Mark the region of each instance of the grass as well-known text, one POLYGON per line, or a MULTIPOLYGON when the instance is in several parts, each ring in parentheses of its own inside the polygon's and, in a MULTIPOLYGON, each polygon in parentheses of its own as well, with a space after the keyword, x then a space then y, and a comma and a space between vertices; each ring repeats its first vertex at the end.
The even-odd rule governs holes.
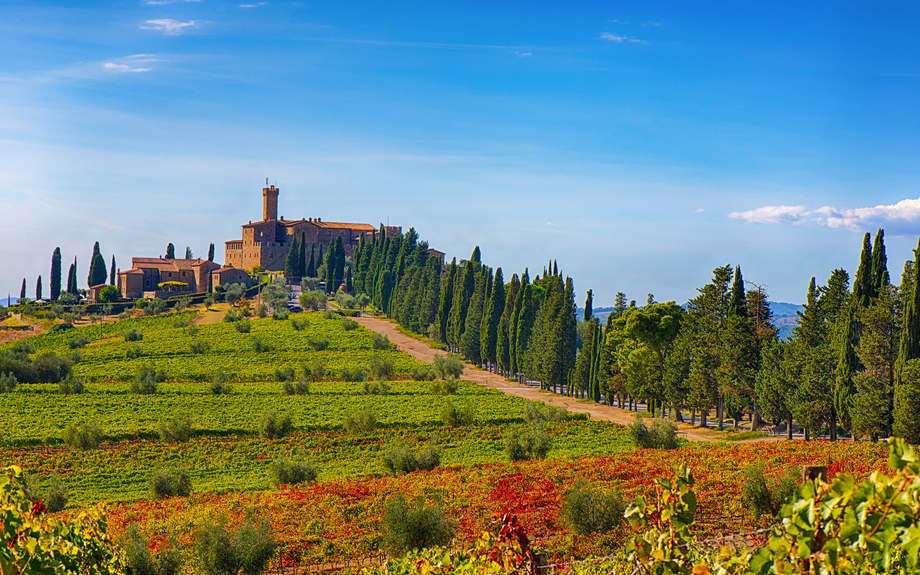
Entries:
POLYGON ((759 431, 746 431, 736 432, 733 430, 727 430, 724 434, 723 440, 730 441, 740 441, 763 438, 771 436, 768 433, 759 431))

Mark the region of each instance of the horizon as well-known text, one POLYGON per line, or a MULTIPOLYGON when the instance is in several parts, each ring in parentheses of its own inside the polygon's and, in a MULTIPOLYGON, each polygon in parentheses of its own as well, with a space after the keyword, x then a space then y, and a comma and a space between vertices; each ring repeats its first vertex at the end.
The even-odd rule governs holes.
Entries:
POLYGON ((920 235, 920 114, 920 57, 912 39, 920 11, 910 3, 858 6, 780 4, 762 8, 719 4, 699 8, 672 1, 635 5, 470 4, 308 5, 299 3, 139 0, 81 4, 45 2, 3 7, 0 74, 0 202, 6 215, 0 236, 0 290, 18 294, 24 276, 32 299, 38 274, 48 295, 51 252, 60 245, 64 275, 76 255, 78 284, 84 288, 94 241, 98 241, 108 267, 113 253, 121 270, 130 268, 130 258, 164 255, 167 242, 204 258, 213 241, 216 262, 224 263, 224 242, 239 238, 240 226, 261 216, 261 187, 266 178, 280 189, 279 216, 413 227, 434 248, 464 260, 478 244, 484 262, 510 276, 528 267, 535 277, 550 259, 575 280, 577 302, 592 288, 596 307, 610 307, 620 290, 631 300, 686 301, 708 282, 715 266, 740 264, 745 280, 766 286, 770 302, 803 302, 811 276, 822 285, 835 267, 856 273, 864 233, 884 228, 891 280, 895 284, 920 235))

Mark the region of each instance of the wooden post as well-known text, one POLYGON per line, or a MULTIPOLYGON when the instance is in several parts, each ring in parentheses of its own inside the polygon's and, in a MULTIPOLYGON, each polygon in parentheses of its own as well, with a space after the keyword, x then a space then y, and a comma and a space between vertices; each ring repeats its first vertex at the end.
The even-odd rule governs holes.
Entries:
POLYGON ((827 466, 815 466, 803 465, 801 471, 801 477, 802 481, 814 481, 820 478, 823 482, 827 482, 827 466))

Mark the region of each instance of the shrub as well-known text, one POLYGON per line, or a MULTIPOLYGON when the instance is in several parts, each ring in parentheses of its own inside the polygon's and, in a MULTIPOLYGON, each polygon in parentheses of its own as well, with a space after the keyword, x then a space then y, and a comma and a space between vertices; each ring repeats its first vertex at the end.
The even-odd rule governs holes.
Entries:
POLYGON ((82 380, 73 376, 71 373, 59 383, 60 392, 65 395, 82 394, 85 388, 82 380))
POLYGON ((162 313, 166 310, 166 302, 157 298, 153 298, 155 299, 149 300, 144 308, 144 313, 149 316, 158 315, 162 313))
POLYGON ((382 358, 376 355, 372 357, 369 366, 369 370, 373 377, 379 381, 383 381, 388 380, 394 369, 392 359, 388 358, 382 358))
POLYGON ((335 296, 335 300, 339 307, 343 309, 353 309, 355 306, 355 298, 349 294, 344 292, 338 292, 335 296))
POLYGON ((48 481, 48 486, 43 495, 43 500, 46 507, 49 512, 55 513, 62 510, 66 507, 69 497, 69 486, 61 481, 58 474, 54 472, 48 481))
POLYGON ((363 410, 347 416, 344 422, 344 427, 348 433, 354 434, 369 433, 375 429, 376 425, 376 416, 371 406, 367 404, 363 410))
POLYGON ((331 320, 335 319, 336 315, 334 311, 330 310, 326 310, 323 315, 324 319, 329 320, 331 320))
POLYGON ((321 351, 325 350, 328 346, 329 342, 328 338, 317 339, 312 337, 310 337, 308 341, 308 345, 316 351, 321 351))
POLYGON ((413 367, 410 373, 410 376, 413 381, 427 381, 434 380, 436 376, 432 369, 424 365, 420 366, 417 365, 413 367))
POLYGON ((317 477, 317 473, 311 462, 304 458, 306 454, 302 451, 298 451, 299 460, 289 459, 284 453, 280 454, 275 460, 272 466, 272 472, 275 486, 286 484, 315 483, 317 477))
POLYGON ((456 393, 458 385, 456 380, 448 380, 441 382, 436 382, 432 384, 431 388, 432 394, 441 396, 452 395, 456 393))
POLYGON ((132 347, 128 347, 126 350, 126 359, 135 359, 139 358, 143 356, 143 349, 138 345, 136 344, 132 347))
POLYGON ((152 496, 158 499, 177 496, 188 496, 191 492, 191 482, 187 466, 173 466, 171 467, 164 467, 156 469, 149 477, 147 483, 148 489, 152 496))
POLYGON ((290 416, 286 414, 279 421, 277 412, 274 410, 267 410, 263 415, 260 425, 260 436, 264 439, 279 439, 284 437, 291 431, 293 426, 290 416))
POLYGON ((197 340, 190 343, 190 349, 193 354, 203 354, 209 351, 211 347, 210 343, 206 340, 197 340))
POLYGON ((474 423, 474 413, 472 405, 468 400, 463 408, 456 407, 452 402, 448 400, 441 412, 442 421, 445 426, 452 427, 471 425, 474 423))
POLYGON ((83 347, 89 343, 89 339, 85 336, 81 334, 71 337, 68 342, 70 349, 79 349, 83 347))
POLYGON ((562 421, 566 419, 568 415, 567 408, 549 405, 534 401, 526 403, 524 414, 524 418, 527 423, 540 422, 551 422, 562 421))
POLYGON ((290 313, 288 309, 284 308, 276 309, 272 312, 272 317, 274 320, 283 321, 288 319, 290 313))
POLYGON ((622 493, 617 490, 606 492, 593 486, 582 477, 578 477, 573 487, 565 496, 563 501, 562 522, 577 535, 589 535, 593 533, 607 533, 616 529, 621 523, 625 509, 622 493))
POLYGON ((133 315, 133 310, 127 308, 118 314, 118 319, 121 320, 128 319, 132 317, 133 315))
POLYGON ((279 382, 288 381, 293 381, 296 375, 293 366, 285 366, 285 367, 276 369, 275 376, 275 381, 279 382))
POLYGON ((551 441, 544 422, 535 422, 524 428, 517 425, 511 426, 504 439, 506 455, 510 461, 523 461, 545 458, 551 446, 551 441))
POLYGON ((138 329, 134 328, 130 328, 123 333, 124 340, 130 342, 135 342, 143 340, 143 335, 138 329))
POLYGON ((240 320, 239 316, 231 310, 228 310, 225 314, 222 319, 223 322, 227 322, 229 323, 241 321, 240 320))
POLYGON ((363 387, 363 393, 366 395, 386 395, 389 390, 388 384, 381 382, 371 382, 365 381, 363 387))
POLYGON ((798 474, 796 468, 791 468, 781 477, 771 480, 765 479, 763 462, 747 466, 742 473, 742 492, 741 496, 742 506, 751 514, 755 521, 766 515, 777 516, 783 504, 795 491, 798 481, 798 474))
POLYGON ((160 421, 158 429, 161 440, 170 443, 183 443, 188 441, 192 434, 193 421, 187 415, 183 414, 177 414, 167 420, 160 421))
POLYGON ((232 383, 234 376, 231 372, 225 372, 221 367, 212 375, 211 390, 212 394, 217 395, 224 395, 232 393, 232 383))
POLYGON ((433 437, 424 449, 417 451, 413 450, 412 445, 404 441, 399 442, 389 448, 382 457, 382 464, 386 472, 394 476, 403 473, 409 473, 419 470, 430 471, 440 465, 440 452, 433 437))
POLYGON ((320 290, 314 290, 306 292, 301 295, 299 300, 301 307, 305 310, 317 311, 326 308, 327 302, 326 294, 320 290))
POLYGON ((138 394, 155 394, 157 390, 157 383, 165 381, 166 377, 166 372, 162 370, 156 371, 154 364, 142 366, 132 383, 132 392, 138 394))
POLYGON ((193 337, 198 333, 199 328, 197 325, 191 324, 193 325, 189 325, 186 329, 186 332, 188 336, 193 337))
POLYGON ((372 348, 376 350, 385 350, 390 349, 391 343, 388 337, 378 333, 374 333, 372 340, 372 348))
POLYGON ((345 331, 349 331, 357 329, 360 325, 355 320, 349 319, 345 319, 340 323, 345 331))
POLYGON ((323 379, 325 374, 324 364, 320 360, 315 360, 309 368, 304 365, 304 375, 309 375, 313 381, 319 381, 323 379))
POLYGON ((368 376, 365 368, 357 368, 353 370, 343 366, 340 377, 341 381, 351 382, 366 381, 368 376))
POLYGON ((384 540, 393 556, 401 555, 413 549, 421 549, 437 545, 446 545, 452 538, 456 530, 439 507, 425 505, 424 499, 420 497, 411 502, 407 501, 402 493, 387 502, 383 516, 383 526, 384 540))
POLYGON ((9 392, 13 391, 18 383, 17 379, 13 373, 9 372, 10 373, 0 373, 0 393, 9 392))
POLYGON ((295 384, 293 380, 285 380, 283 384, 283 390, 286 395, 305 395, 310 393, 310 383, 304 374, 295 384))
POLYGON ((677 425, 673 422, 669 420, 657 418, 653 418, 651 427, 647 427, 641 416, 636 415, 634 422, 627 426, 627 432, 631 442, 636 449, 644 449, 648 448, 663 449, 675 449, 677 446, 677 425))
POLYGON ((253 337, 253 343, 254 351, 257 353, 262 353, 274 351, 274 346, 267 343, 263 343, 259 337, 253 337))
POLYGON ((171 542, 161 547, 155 557, 151 551, 152 548, 146 536, 141 533, 136 523, 131 523, 125 533, 121 541, 121 545, 125 552, 128 567, 133 575, 175 575, 181 566, 181 553, 177 546, 171 542))
POLYGON ((73 329, 74 327, 71 321, 64 321, 63 323, 54 325, 49 329, 49 332, 54 333, 61 331, 65 331, 69 329, 73 329))
POLYGON ((234 322, 234 326, 236 330, 240 333, 250 333, 251 329, 251 322, 248 320, 238 320, 240 321, 234 322))
POLYGON ((445 355, 439 354, 434 357, 433 369, 440 379, 458 379, 462 373, 463 369, 463 364, 462 360, 458 355, 452 354, 445 355))
POLYGON ((80 422, 76 424, 71 424, 63 431, 63 441, 73 450, 82 450, 95 449, 99 445, 101 438, 101 429, 94 423, 80 422))
MULTIPOLYGON (((178 329, 182 329, 187 327, 191 325, 190 320, 186 319, 178 319, 173 322, 173 327, 178 329)), ((178 308, 178 303, 177 305, 177 310, 178 308)))
POLYGON ((226 517, 221 517, 206 524, 198 531, 195 543, 195 553, 200 564, 201 572, 207 575, 258 575, 266 570, 275 550, 276 546, 269 521, 249 517, 232 533, 225 528, 227 521, 226 517))
POLYGON ((256 308, 256 316, 259 318, 263 318, 267 317, 268 313, 268 307, 264 304, 260 303, 256 308))
POLYGON ((290 319, 292 328, 296 331, 300 331, 309 326, 309 321, 306 319, 301 320, 295 319, 290 319))

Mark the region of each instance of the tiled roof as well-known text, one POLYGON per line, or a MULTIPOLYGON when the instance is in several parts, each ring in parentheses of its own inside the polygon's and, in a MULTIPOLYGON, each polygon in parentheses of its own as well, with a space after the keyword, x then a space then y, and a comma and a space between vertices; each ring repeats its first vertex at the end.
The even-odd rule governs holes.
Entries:
POLYGON ((334 222, 314 222, 317 226, 325 228, 344 229, 349 229, 359 231, 371 232, 377 229, 367 224, 346 223, 334 222))

